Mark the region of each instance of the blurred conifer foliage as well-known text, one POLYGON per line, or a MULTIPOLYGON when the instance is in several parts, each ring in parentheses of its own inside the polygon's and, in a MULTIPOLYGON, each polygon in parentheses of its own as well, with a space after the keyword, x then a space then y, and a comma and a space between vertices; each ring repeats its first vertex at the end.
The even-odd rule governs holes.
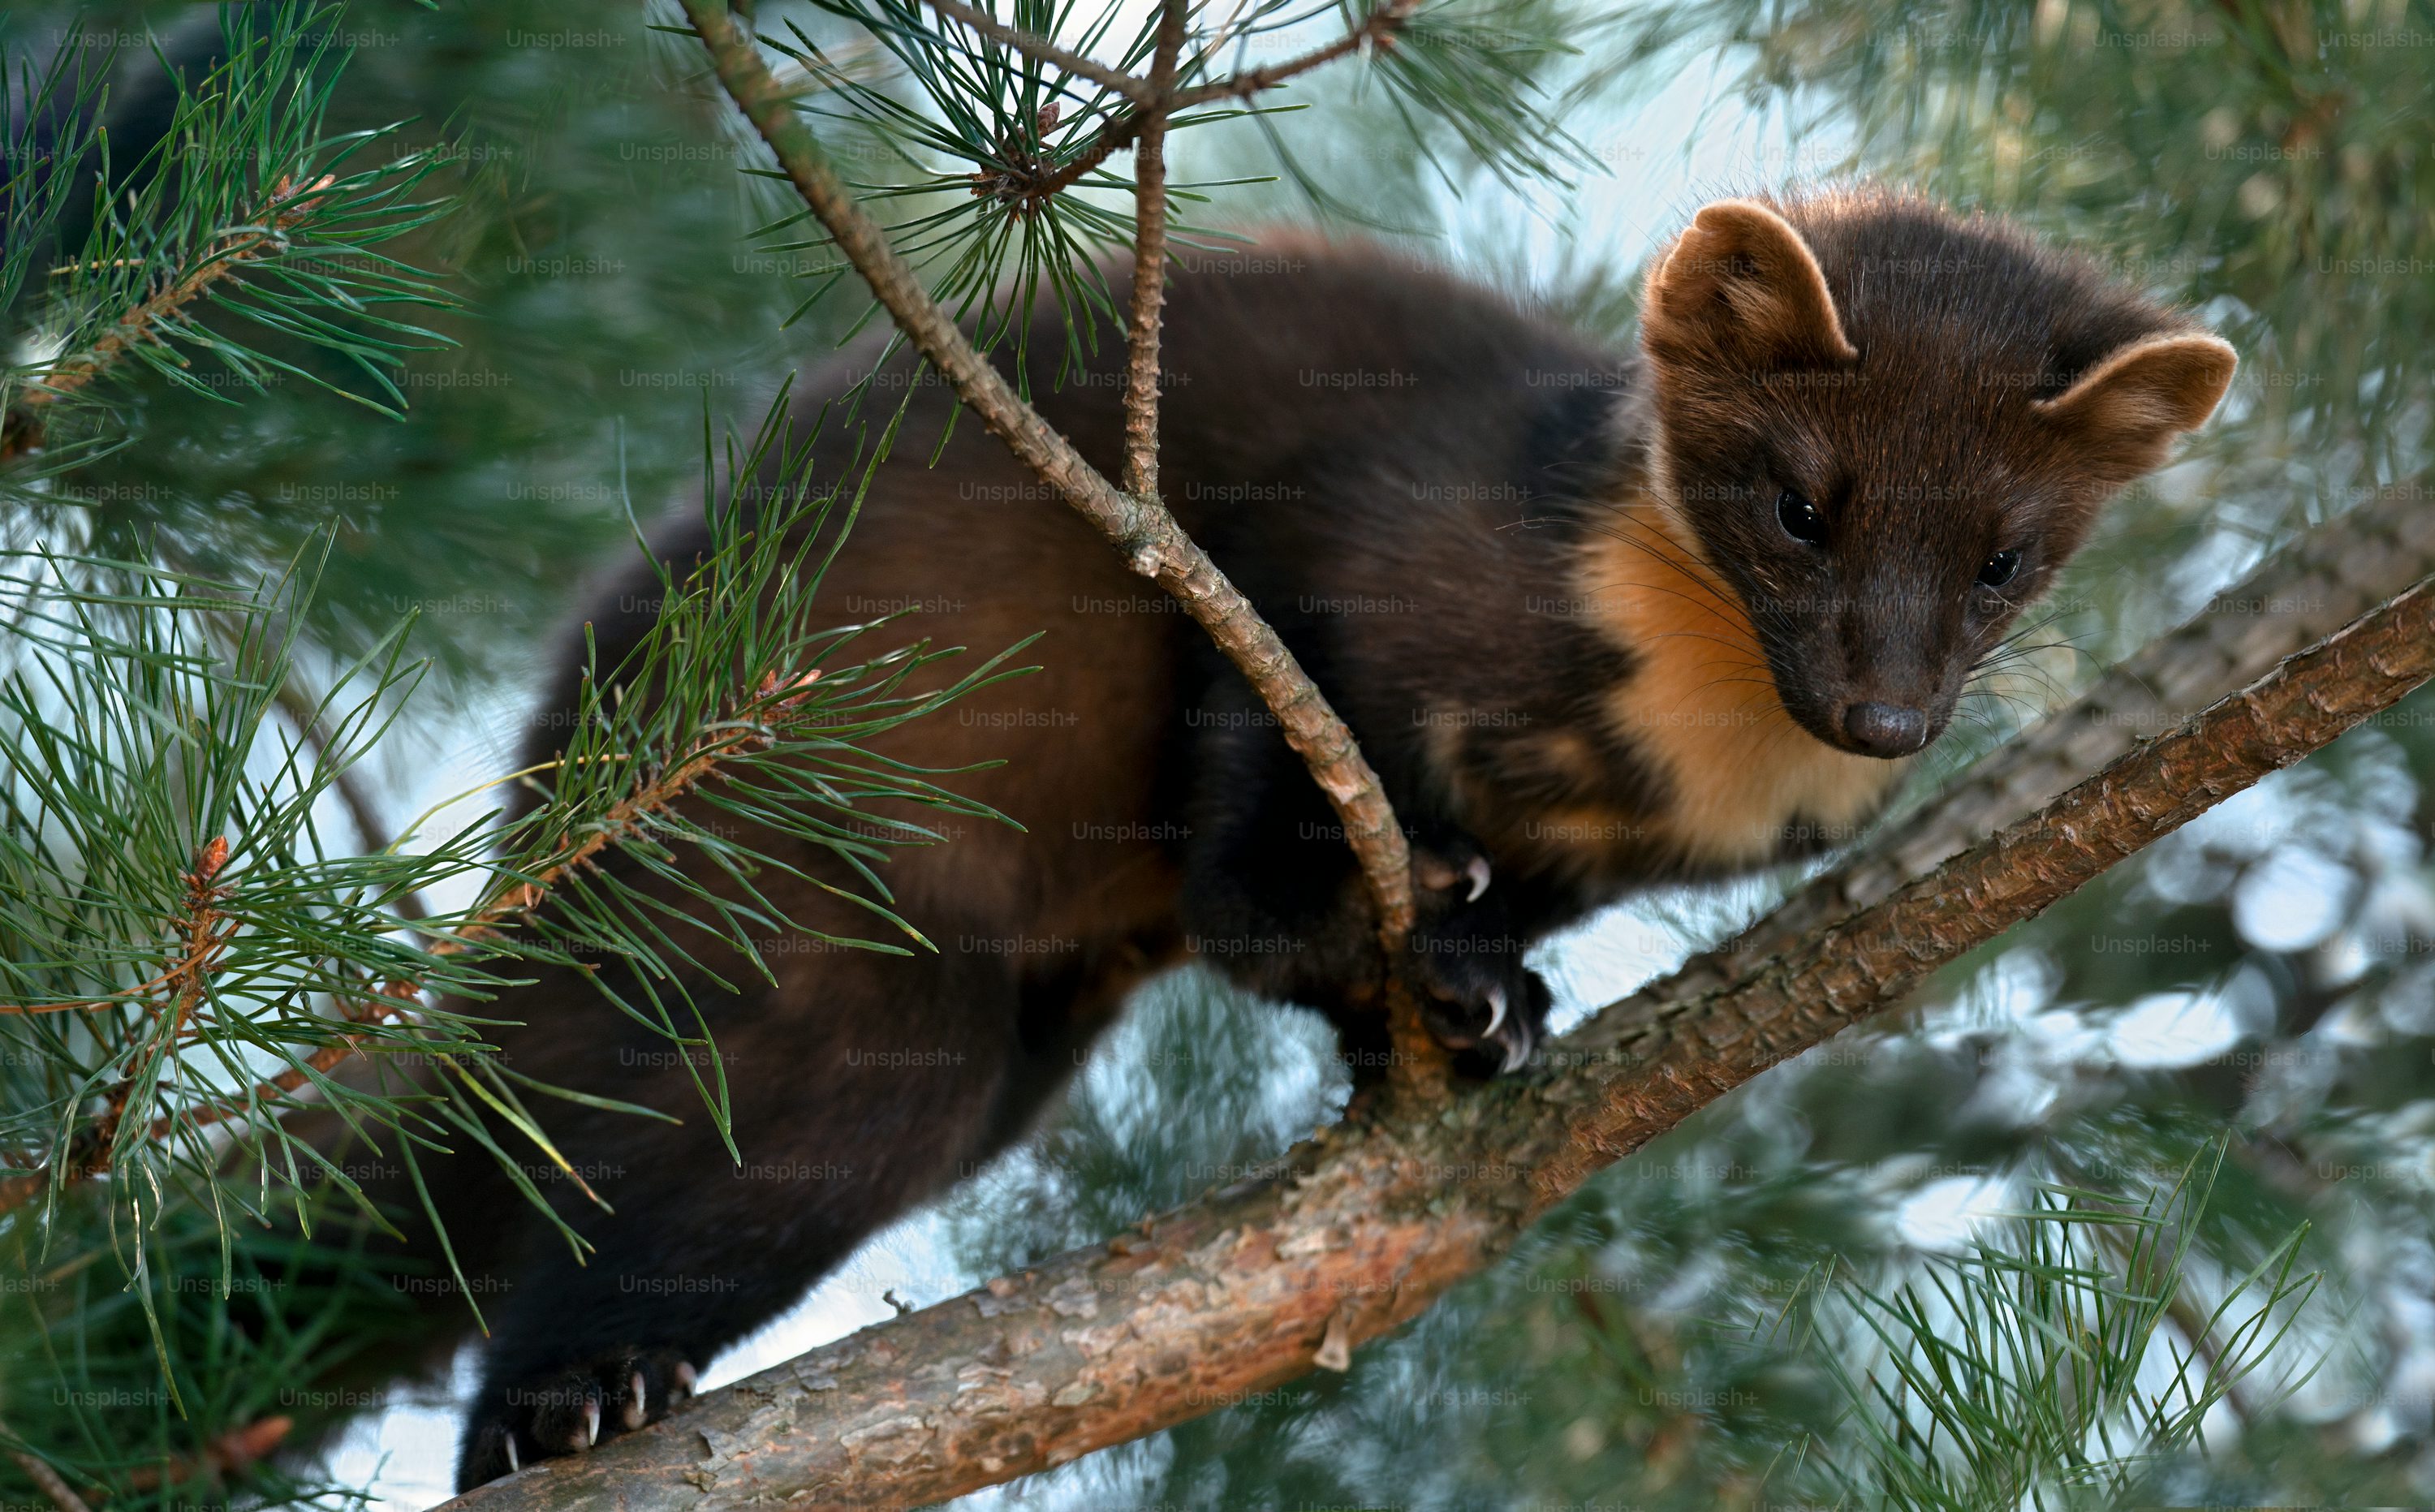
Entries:
MULTIPOLYGON (((354 1490, 280 1447, 379 1400, 366 1380, 406 1312, 350 1271, 347 1180, 281 1131, 284 1105, 329 1091, 405 1153, 447 1143, 549 1158, 547 1096, 481 1056, 481 1022, 427 1011, 437 994, 507 991, 521 963, 612 949, 668 967, 688 936, 637 928, 630 900, 556 885, 597 841, 651 846, 700 875, 756 864, 658 806, 670 775, 699 768, 804 798, 803 827, 877 793, 958 809, 953 782, 856 766, 855 742, 1016 667, 984 646, 914 682, 939 653, 819 610, 818 565, 844 538, 854 495, 738 488, 765 466, 799 479, 812 441, 777 421, 787 376, 869 318, 699 66, 644 7, 23 5, 0 20, 10 104, 0 179, 0 1505, 348 1504, 354 1490), (588 564, 632 551, 631 526, 698 486, 724 550, 671 592, 648 670, 682 694, 644 715, 603 705, 527 819, 499 833, 472 819, 390 848, 409 774, 438 748, 486 748, 466 784, 503 779, 516 707, 588 564), (438 1055, 458 1068, 436 1103, 331 1089, 327 1069, 355 1046, 438 1055), (856 775, 820 795, 788 780, 808 762, 856 775), (768 732, 746 752, 705 740, 718 725, 768 732)), ((1596 1181, 1503 1264, 1338 1375, 1301 1382, 1041 1478, 1025 1494, 1057 1506, 1954 1506, 2429 1500, 2435 1477, 2435 703, 2422 694, 1939 977, 1905 1017, 1781 1067, 1596 1181)), ((1966 3, 1455 0, 1422 8, 1430 45, 1175 124, 1182 237, 1279 217, 1436 245, 1624 340, 1634 268, 1595 242, 1534 253, 1513 225, 1563 230, 1648 164, 1633 103, 1699 73, 1714 116, 1764 127, 1719 192, 1865 171, 2026 220, 2198 310, 2245 354, 2233 403, 2184 462, 2123 502, 1943 759, 1948 771, 2072 684, 2191 614, 2275 544, 2375 493, 2424 489, 2435 393, 2435 9, 2423 0, 1966 3)), ((759 14, 828 102, 814 123, 950 301, 986 325, 1049 285, 1108 312, 1089 261, 1129 227, 1122 156, 1077 168, 1074 192, 1018 215, 974 176, 1070 167, 1114 104, 1044 93, 1039 66, 969 43, 913 0, 829 0, 759 14)), ((1107 1233, 1250 1171, 1340 1106, 1346 1082, 1315 1019, 1184 976, 1156 986, 1097 1054, 1058 1124, 955 1197, 924 1233, 967 1280, 1107 1233)), ((1790 878, 1634 905, 1550 953, 1580 1005, 1620 995, 1614 940, 1658 959, 1730 927, 1790 878)), ((1022 3, 1005 17, 1130 64, 1148 47, 1149 14, 1022 3)), ((871 865, 872 948, 920 949, 865 824, 837 842, 871 865)), ((1338 33, 1363 8, 1243 6, 1246 44, 1338 33)), ((602 1005, 698 1042, 694 1006, 674 995, 602 1005)), ((696 929, 746 937, 705 889, 696 929)), ((858 416, 824 439, 869 455, 858 416)))

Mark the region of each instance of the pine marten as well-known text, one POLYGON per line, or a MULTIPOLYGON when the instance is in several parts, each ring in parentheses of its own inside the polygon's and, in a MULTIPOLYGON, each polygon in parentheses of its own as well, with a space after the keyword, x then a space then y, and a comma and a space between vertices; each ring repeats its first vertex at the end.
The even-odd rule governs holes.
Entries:
MULTIPOLYGON (((1167 505, 1280 632, 1357 735, 1411 838, 1424 912, 1404 971, 1433 1006, 1434 1028, 1491 1071, 1527 1059, 1550 999, 1523 958, 1532 942, 1649 884, 1725 877, 1821 851, 1863 827, 1949 720, 1970 678, 2087 536, 2099 505, 2213 412, 2236 368, 2227 343, 2016 230, 1884 192, 1852 191, 1708 204, 1651 265, 1635 353, 1608 352, 1493 293, 1373 247, 1279 238, 1240 253, 1178 255, 1166 301, 1160 473, 1167 505)), ((786 1308, 871 1233, 1018 1138, 1146 976, 1196 957, 1252 991, 1330 1012, 1357 1071, 1384 1059, 1367 896, 1334 816, 1269 713, 1195 627, 969 418, 932 459, 953 399, 900 364, 882 385, 917 384, 904 442, 880 471, 820 601, 840 623, 905 610, 904 634, 991 650, 1045 632, 1027 656, 1044 668, 893 733, 878 748, 934 768, 1003 761, 957 782, 1026 828, 973 823, 889 863, 897 908, 940 948, 909 958, 775 941, 773 988, 714 958, 741 995, 702 988, 745 1165, 727 1155, 676 1052, 563 975, 503 1003, 499 1045, 518 1072, 682 1116, 682 1127, 551 1103, 553 1133, 615 1212, 565 1197, 561 1211, 597 1249, 580 1264, 477 1151, 458 1154, 434 1188, 492 1329, 458 1467, 467 1486, 659 1418, 714 1353, 786 1308)), ((1122 351, 1110 341, 1055 386, 1033 374, 1039 410, 1109 476, 1118 470, 1122 351)), ((642 576, 604 593, 590 619, 606 669, 643 634, 655 588, 642 576)), ((863 920, 808 882, 761 879, 803 926, 856 935, 863 920)), ((571 656, 529 753, 545 761, 563 738, 580 660, 571 656)), ((870 370, 869 348, 803 394, 812 411, 870 370)), ((702 547, 698 523, 658 541, 673 559, 702 547)), ((1056 352, 1064 317, 1048 311, 1029 348, 1056 352)), ((803 851, 808 874, 853 883, 827 855, 803 851)))

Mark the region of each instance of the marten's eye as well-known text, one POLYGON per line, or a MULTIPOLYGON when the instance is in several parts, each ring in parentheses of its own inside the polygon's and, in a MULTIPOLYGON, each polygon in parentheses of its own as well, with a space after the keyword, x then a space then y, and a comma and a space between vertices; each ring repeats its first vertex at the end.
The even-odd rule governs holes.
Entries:
POLYGON ((1825 543, 1825 524, 1813 504, 1794 490, 1785 490, 1780 493, 1776 507, 1777 518, 1785 532, 1795 540, 1814 546, 1825 543))
POLYGON ((1995 553, 1983 564, 1977 576, 1977 582, 1990 588, 1999 588, 2010 582, 2016 575, 2021 561, 2021 553, 2016 549, 2007 549, 1995 553))

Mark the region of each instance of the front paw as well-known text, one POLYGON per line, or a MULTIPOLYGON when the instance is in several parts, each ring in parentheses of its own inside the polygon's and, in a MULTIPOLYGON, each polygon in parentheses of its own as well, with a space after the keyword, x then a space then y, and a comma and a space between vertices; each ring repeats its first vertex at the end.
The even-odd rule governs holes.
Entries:
POLYGON ((1425 929, 1414 932, 1404 976, 1421 1004, 1425 1022, 1442 1045, 1488 1063, 1484 1069, 1508 1074, 1527 1064, 1540 1038, 1552 1004, 1552 994, 1543 979, 1522 963, 1523 942, 1505 936, 1425 929))
POLYGON ((655 1421, 693 1394, 696 1367, 672 1349, 618 1349, 556 1372, 487 1390, 471 1416, 459 1459, 458 1487, 461 1491, 509 1474, 539 1459, 584 1452, 601 1440, 655 1421))
POLYGON ((1477 902, 1487 890, 1493 878, 1491 863, 1477 848, 1463 842, 1439 844, 1428 848, 1414 846, 1411 850, 1411 868, 1414 880, 1425 894, 1442 894, 1464 903, 1477 902))

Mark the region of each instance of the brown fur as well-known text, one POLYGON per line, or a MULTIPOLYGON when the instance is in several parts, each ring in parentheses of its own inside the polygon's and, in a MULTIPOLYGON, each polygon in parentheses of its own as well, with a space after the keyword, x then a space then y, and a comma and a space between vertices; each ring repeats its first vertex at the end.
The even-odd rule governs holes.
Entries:
POLYGON ((2209 335, 2185 334, 2150 338, 2113 354, 2056 398, 2037 401, 2031 407, 2068 436, 2086 464, 2109 479, 2137 476, 2161 463, 2172 436, 2202 424, 2229 388, 2237 362, 2230 344, 2209 335))
MULTIPOLYGON (((2086 534, 2098 502, 2214 404, 2231 359, 2186 321, 2004 227, 1865 192, 1709 207, 1658 263, 1640 354, 1607 352, 1489 292, 1373 248, 1287 239, 1243 254, 1181 256, 1169 292, 1160 449, 1166 502, 1282 635, 1359 738, 1414 842, 1423 915, 1400 972, 1481 1071, 1529 1048, 1550 1001, 1525 951, 1632 888, 1736 872, 1827 849, 1878 810, 1903 765, 1854 753, 1853 700, 1903 700, 1940 730, 1966 680, 2086 534), (1818 540, 1787 534, 1783 493, 1815 502, 1818 540), (2018 579, 1983 585, 1992 557, 2018 551, 2018 579)), ((1027 828, 958 822, 945 845, 904 850, 885 868, 896 904, 940 949, 907 959, 773 941, 774 988, 713 954, 735 995, 695 982, 733 1087, 739 1171, 702 1118, 687 1069, 566 971, 505 1005, 500 1042, 516 1070, 683 1116, 682 1128, 553 1104, 551 1127, 616 1211, 553 1195, 598 1254, 580 1264, 479 1156, 458 1157, 437 1190, 495 1328, 458 1473, 470 1485, 580 1437, 587 1402, 613 1433, 636 1374, 656 1417, 671 1374, 768 1319, 872 1232, 1018 1138, 1140 979, 1191 954, 1247 989, 1329 1011, 1359 1074, 1378 1067, 1377 957, 1360 880, 1327 806, 1257 700, 1193 627, 969 421, 930 458, 952 403, 898 358, 877 393, 912 404, 820 601, 840 621, 914 606, 887 634, 993 650, 1038 631, 1039 677, 1004 684, 887 736, 879 749, 928 767, 1004 762, 952 781, 1027 828)), ((1032 370, 1041 413, 1109 473, 1121 453, 1118 344, 1104 340, 1071 371, 1032 370)), ((813 885, 770 876, 764 888, 802 929, 859 934, 865 920, 813 885)), ((645 632, 643 577, 604 593, 595 628, 609 665, 645 632)), ((869 346, 806 387, 807 411, 868 373, 869 346)), ((782 851, 817 883, 855 880, 821 850, 782 851)), ((680 561, 704 545, 699 524, 675 521, 659 546, 680 561)), ((1046 310, 1030 335, 1034 354, 1062 350, 1062 312, 1046 310)), ((531 755, 545 760, 568 714, 562 701, 537 723, 531 755)))
POLYGON ((1619 526, 1583 550, 1581 595, 1597 608, 1597 624, 1619 644, 1640 649, 1635 673, 1609 691, 1606 713, 1612 729, 1654 766, 1666 784, 1667 802, 1647 819, 1650 838, 1698 870, 1762 865, 1780 856, 1806 826, 1830 844, 1848 840, 1880 806, 1908 765, 1841 751, 1807 735, 1773 696, 1764 655, 1747 615, 1722 577, 1699 556, 1696 540, 1665 504, 1644 491, 1619 506, 1619 526))
POLYGON ((1658 491, 1748 611, 1786 713, 1822 742, 1842 744, 1841 712, 1871 699, 1925 711, 1931 740, 1949 716, 1967 676, 2084 539, 2104 498, 2162 457, 2173 435, 2205 419, 2233 370, 2230 348, 2071 256, 2038 245, 2001 222, 1958 219, 1926 203, 1872 189, 1709 208, 1657 265, 1644 337, 1652 382, 1644 431, 1658 491), (1788 541, 1770 507, 1783 490, 1810 500, 1827 526, 1822 546, 1788 541), (2022 549, 2017 577, 1991 596, 1971 587, 1982 562, 2022 549))
POLYGON ((1856 361, 1859 355, 1843 332, 1835 301, 1816 257, 1797 231, 1770 207, 1755 201, 1736 198, 1706 205, 1658 261, 1647 283, 1641 333, 1644 348, 1661 361, 1698 362, 1727 358, 1738 365, 1781 362, 1841 366, 1856 361))

